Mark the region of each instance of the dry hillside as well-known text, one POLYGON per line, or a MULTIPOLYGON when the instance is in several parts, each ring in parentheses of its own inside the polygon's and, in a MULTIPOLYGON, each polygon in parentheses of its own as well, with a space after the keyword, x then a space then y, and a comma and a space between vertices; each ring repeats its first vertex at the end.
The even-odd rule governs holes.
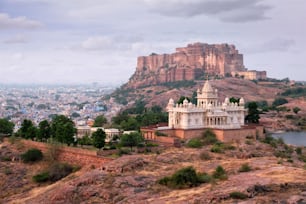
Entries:
MULTIPOLYGON (((301 161, 301 155, 296 153, 295 148, 277 143, 277 148, 259 141, 249 140, 250 141, 230 144, 235 147, 227 150, 223 153, 211 153, 211 145, 196 149, 184 147, 180 148, 166 148, 156 153, 125 155, 98 168, 92 169, 84 165, 82 169, 55 183, 39 185, 31 181, 31 176, 40 170, 44 166, 44 161, 33 165, 7 159, 0 162, 1 192, 1 203, 59 203, 169 203, 288 203, 306 203, 306 177, 305 162, 301 161), (219 164, 226 170, 227 180, 214 180, 192 188, 180 189, 171 189, 156 182, 165 176, 170 176, 176 171, 184 167, 193 166, 197 172, 212 174, 219 164), (229 195, 234 192, 240 192, 247 196, 244 200, 234 199, 229 195), (246 163, 251 167, 251 171, 245 172, 239 172, 240 167, 246 163), (7 168, 11 170, 9 174, 7 168)), ((16 146, 6 142, 1 144, 0 151, 2 156, 6 151, 6 157, 16 156, 20 153, 16 146)), ((306 159, 306 149, 302 148, 302 154, 306 159)))

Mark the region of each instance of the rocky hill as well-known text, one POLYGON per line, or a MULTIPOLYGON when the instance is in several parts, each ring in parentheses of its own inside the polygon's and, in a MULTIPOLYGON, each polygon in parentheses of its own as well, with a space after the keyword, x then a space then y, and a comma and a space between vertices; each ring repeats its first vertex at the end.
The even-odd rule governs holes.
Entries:
POLYGON ((224 44, 217 44, 196 43, 192 44, 188 44, 187 47, 177 48, 175 53, 169 54, 159 54, 153 53, 149 56, 144 56, 138 57, 136 70, 127 85, 127 87, 134 88, 149 85, 153 85, 170 82, 189 80, 194 80, 202 78, 206 75, 213 75, 224 76, 233 72, 246 70, 243 63, 243 55, 238 52, 234 45, 224 44))
MULTIPOLYGON (((147 106, 158 105, 165 108, 170 98, 172 98, 176 101, 182 96, 190 97, 191 98, 194 92, 202 88, 205 80, 198 80, 194 81, 181 81, 177 82, 165 83, 157 85, 145 86, 137 88, 131 88, 125 85, 115 91, 111 96, 115 98, 116 102, 123 103, 133 104, 137 100, 143 100, 149 105, 147 106)), ((218 89, 219 100, 223 101, 225 97, 242 97, 247 101, 260 101, 265 100, 271 102, 274 100, 278 93, 282 92, 287 86, 282 84, 276 85, 273 83, 257 83, 253 81, 230 77, 221 79, 211 80, 210 82, 214 89, 218 89)))
POLYGON ((54 183, 38 184, 32 180, 32 176, 41 170, 44 161, 34 164, 27 164, 11 159, 20 154, 15 145, 5 142, 0 145, 0 203, 42 203, 46 204, 51 203, 158 203, 240 203, 239 198, 244 198, 243 203, 306 203, 306 175, 305 166, 306 149, 302 148, 299 154, 295 147, 287 146, 277 141, 275 147, 252 139, 246 142, 233 143, 231 148, 221 153, 211 152, 212 144, 196 149, 184 147, 180 148, 169 148, 161 149, 156 153, 126 155, 121 157, 95 169, 83 165, 80 170, 61 180, 54 183), (193 166, 197 172, 212 175, 218 165, 225 169, 227 178, 221 180, 217 179, 205 182, 196 187, 189 187, 182 189, 174 189, 158 184, 159 179, 171 175, 178 170, 188 166, 193 166), (240 168, 246 164, 251 168, 246 171, 240 168), (236 191, 236 197, 232 195, 236 191))

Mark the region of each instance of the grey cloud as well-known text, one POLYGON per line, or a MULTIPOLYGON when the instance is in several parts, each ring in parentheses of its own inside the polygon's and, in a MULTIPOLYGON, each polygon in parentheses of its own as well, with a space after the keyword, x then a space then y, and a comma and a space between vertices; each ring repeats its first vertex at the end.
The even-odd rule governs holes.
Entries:
POLYGON ((276 39, 269 41, 263 44, 263 48, 266 48, 267 50, 274 51, 279 51, 284 52, 288 51, 291 47, 295 45, 295 41, 290 39, 276 39))
POLYGON ((250 54, 266 53, 271 52, 287 52, 295 45, 295 41, 291 39, 287 39, 277 38, 258 44, 251 44, 244 49, 250 54))
POLYGON ((16 44, 27 43, 28 41, 28 40, 25 36, 21 35, 15 35, 17 36, 13 36, 3 41, 3 43, 8 44, 16 44))
POLYGON ((33 29, 42 27, 42 23, 39 22, 34 20, 31 20, 23 16, 18 17, 14 18, 5 13, 0 13, 0 30, 9 29, 33 29))
POLYGON ((242 22, 262 20, 267 18, 265 15, 267 11, 271 9, 271 6, 259 4, 262 0, 214 0, 216 1, 209 0, 187 1, 176 0, 165 2, 154 3, 153 1, 147 0, 146 2, 150 8, 153 12, 158 13, 165 16, 182 17, 191 17, 201 15, 205 15, 215 17, 225 22, 242 22))

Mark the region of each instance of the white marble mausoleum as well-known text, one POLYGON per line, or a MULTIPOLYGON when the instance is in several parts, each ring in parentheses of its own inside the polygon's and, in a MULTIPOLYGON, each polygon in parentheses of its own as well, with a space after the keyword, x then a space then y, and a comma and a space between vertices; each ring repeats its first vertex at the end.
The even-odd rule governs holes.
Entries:
POLYGON ((224 102, 218 102, 218 93, 217 89, 213 89, 208 80, 207 80, 203 86, 202 90, 197 89, 197 104, 193 104, 186 99, 183 102, 183 104, 175 104, 173 99, 170 99, 167 106, 168 116, 168 127, 174 129, 200 129, 204 128, 225 129, 240 129, 244 124, 246 110, 244 107, 244 99, 240 97, 239 103, 230 103, 229 98, 225 98, 224 102))

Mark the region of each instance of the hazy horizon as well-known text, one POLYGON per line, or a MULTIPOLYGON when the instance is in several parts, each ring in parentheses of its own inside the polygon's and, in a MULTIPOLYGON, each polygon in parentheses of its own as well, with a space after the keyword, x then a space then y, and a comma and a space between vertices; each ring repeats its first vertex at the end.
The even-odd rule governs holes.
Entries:
POLYGON ((78 0, 1 0, 0 5, 0 84, 88 84, 96 82, 100 84, 114 84, 119 85, 126 83, 135 70, 138 56, 145 56, 153 53, 173 53, 177 47, 183 47, 190 43, 199 42, 214 44, 225 43, 234 44, 239 51, 244 55, 244 65, 251 70, 267 70, 268 77, 280 79, 288 77, 293 80, 305 81, 306 71, 304 56, 306 56, 306 28, 301 24, 305 18, 306 1, 300 0, 287 1, 265 0, 220 0, 216 1, 206 0, 171 0, 166 2, 159 0, 131 0, 127 1, 119 0, 115 1, 107 0, 102 1, 94 0, 89 2, 78 0))

